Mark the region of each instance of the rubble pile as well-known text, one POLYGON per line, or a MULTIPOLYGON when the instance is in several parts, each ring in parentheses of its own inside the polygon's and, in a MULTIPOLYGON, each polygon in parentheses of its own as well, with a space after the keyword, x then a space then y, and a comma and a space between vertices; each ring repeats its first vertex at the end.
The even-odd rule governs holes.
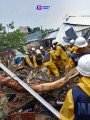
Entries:
MULTIPOLYGON (((8 115, 9 115, 14 112, 20 112, 18 111, 25 112, 31 112, 33 111, 37 113, 37 111, 36 107, 38 103, 39 107, 41 106, 41 109, 39 111, 39 116, 43 115, 42 114, 42 112, 43 110, 45 114, 46 112, 46 110, 44 110, 41 104, 31 95, 20 86, 16 81, 11 78, 7 80, 5 82, 5 80, 0 81, 0 91, 7 95, 8 101, 8 115), (15 83, 15 85, 14 85, 14 81, 15 83), (20 89, 17 88, 20 87, 20 89), (10 85, 9 84, 10 82, 10 85)), ((60 79, 52 75, 48 75, 40 70, 38 70, 34 68, 29 68, 23 67, 17 68, 17 66, 12 67, 11 65, 11 69, 9 66, 9 69, 13 71, 18 76, 24 79, 21 79, 29 85, 29 86, 36 85, 43 83, 46 83, 55 81, 60 79)), ((63 102, 65 98, 67 91, 73 87, 74 86, 75 86, 78 81, 76 76, 73 76, 74 74, 74 72, 72 72, 73 74, 70 74, 66 75, 67 79, 70 79, 64 86, 59 89, 48 91, 44 91, 38 92, 40 95, 54 107, 58 110, 59 110, 60 106, 61 105, 57 105, 57 100, 61 101, 63 102)), ((3 72, 0 75, 0 79, 9 76, 3 72)), ((52 118, 49 114, 50 117, 47 117, 47 120, 51 120, 52 118)), ((46 117, 45 119, 42 120, 46 120, 46 117)), ((38 117, 37 118, 38 120, 38 117)), ((54 120, 54 117, 53 119, 54 120)))

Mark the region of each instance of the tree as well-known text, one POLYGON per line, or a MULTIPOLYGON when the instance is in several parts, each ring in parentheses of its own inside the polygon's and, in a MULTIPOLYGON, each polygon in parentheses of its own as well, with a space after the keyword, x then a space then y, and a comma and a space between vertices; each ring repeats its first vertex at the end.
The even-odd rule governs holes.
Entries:
POLYGON ((40 27, 36 27, 32 29, 32 32, 40 31, 40 27))
MULTIPOLYGON (((4 26, 1 24, 0 25, 0 52, 8 50, 9 51, 13 51, 13 49, 17 49, 21 52, 24 52, 23 46, 26 40, 24 36, 25 36, 25 34, 20 32, 21 31, 17 29, 12 32, 8 32, 6 31, 6 27, 2 27, 4 26)), ((9 25, 8 23, 8 27, 11 29, 13 29, 14 28, 13 23, 12 21, 9 25)))
POLYGON ((9 29, 14 29, 14 22, 12 21, 11 23, 7 24, 8 31, 9 33, 9 29))

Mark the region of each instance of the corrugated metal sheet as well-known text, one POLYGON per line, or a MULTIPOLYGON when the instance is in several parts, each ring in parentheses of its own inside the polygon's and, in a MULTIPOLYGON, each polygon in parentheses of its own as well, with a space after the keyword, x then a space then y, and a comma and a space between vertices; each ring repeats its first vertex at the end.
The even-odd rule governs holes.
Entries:
POLYGON ((80 25, 89 25, 90 27, 90 16, 77 16, 79 17, 75 16, 69 16, 69 18, 68 16, 64 22, 66 24, 80 25))
POLYGON ((56 38, 59 31, 55 31, 55 32, 50 33, 43 38, 43 40, 50 39, 55 39, 56 38))

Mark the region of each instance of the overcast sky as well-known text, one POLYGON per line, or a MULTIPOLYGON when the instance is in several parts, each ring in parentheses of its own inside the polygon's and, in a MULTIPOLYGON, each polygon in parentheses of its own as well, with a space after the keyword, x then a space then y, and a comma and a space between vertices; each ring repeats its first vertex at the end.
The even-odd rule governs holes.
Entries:
POLYGON ((32 28, 35 27, 40 27, 42 24, 43 29, 53 28, 55 29, 59 27, 62 23, 64 18, 65 18, 66 14, 75 16, 84 15, 90 15, 90 0, 0 0, 0 23, 3 23, 5 25, 11 22, 12 21, 14 21, 14 24, 17 29, 20 26, 28 26, 32 28), (49 9, 47 9, 37 10, 36 7, 37 5, 48 6, 50 6, 49 9))

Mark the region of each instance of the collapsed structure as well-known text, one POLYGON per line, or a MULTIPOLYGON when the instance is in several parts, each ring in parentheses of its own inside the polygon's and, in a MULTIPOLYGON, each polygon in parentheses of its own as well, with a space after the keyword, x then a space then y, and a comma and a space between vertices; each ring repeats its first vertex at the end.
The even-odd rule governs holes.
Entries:
POLYGON ((58 40, 61 44, 66 45, 64 44, 69 44, 67 43, 71 40, 69 39, 74 39, 74 40, 78 37, 82 36, 86 38, 86 39, 90 39, 90 16, 66 16, 66 18, 65 18, 63 23, 60 27, 56 40, 58 40))

